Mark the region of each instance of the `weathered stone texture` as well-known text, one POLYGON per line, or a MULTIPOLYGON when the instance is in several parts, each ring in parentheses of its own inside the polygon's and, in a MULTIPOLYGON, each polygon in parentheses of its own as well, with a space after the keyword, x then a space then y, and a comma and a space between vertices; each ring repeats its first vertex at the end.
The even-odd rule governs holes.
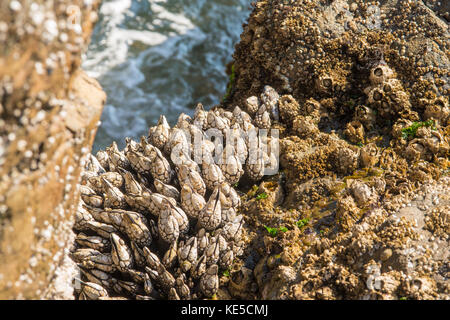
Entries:
POLYGON ((96 18, 97 1, 23 1, 0 1, 0 299, 71 298, 70 275, 75 269, 67 263, 66 253, 73 241, 71 229, 72 216, 79 197, 77 187, 84 158, 90 151, 106 97, 98 83, 80 70, 81 54, 85 49, 96 18), (67 286, 61 286, 61 279, 65 276, 67 286))

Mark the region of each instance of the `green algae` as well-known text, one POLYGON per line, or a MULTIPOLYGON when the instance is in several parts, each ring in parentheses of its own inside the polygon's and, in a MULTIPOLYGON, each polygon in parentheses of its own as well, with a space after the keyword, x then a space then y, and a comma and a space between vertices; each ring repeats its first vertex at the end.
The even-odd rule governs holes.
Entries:
POLYGON ((433 129, 431 130, 436 130, 435 124, 434 120, 431 119, 426 121, 420 122, 413 122, 413 124, 408 127, 402 129, 402 138, 406 140, 411 139, 412 139, 416 136, 417 130, 421 127, 430 127, 433 129))

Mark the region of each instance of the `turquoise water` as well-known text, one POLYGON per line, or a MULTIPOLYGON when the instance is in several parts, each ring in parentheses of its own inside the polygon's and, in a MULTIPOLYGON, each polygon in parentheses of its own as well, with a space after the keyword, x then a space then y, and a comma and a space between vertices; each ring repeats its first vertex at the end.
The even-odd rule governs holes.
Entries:
POLYGON ((94 145, 93 152, 105 147, 115 140, 123 147, 125 137, 137 138, 147 133, 148 127, 156 123, 160 114, 165 114, 172 125, 182 111, 192 116, 194 106, 201 101, 207 108, 219 102, 225 92, 228 77, 225 72, 225 65, 231 61, 234 45, 238 42, 242 27, 250 12, 250 0, 185 0, 181 1, 123 0, 104 0, 100 9, 99 20, 94 31, 89 49, 84 58, 83 67, 92 76, 99 80, 108 97, 94 145))

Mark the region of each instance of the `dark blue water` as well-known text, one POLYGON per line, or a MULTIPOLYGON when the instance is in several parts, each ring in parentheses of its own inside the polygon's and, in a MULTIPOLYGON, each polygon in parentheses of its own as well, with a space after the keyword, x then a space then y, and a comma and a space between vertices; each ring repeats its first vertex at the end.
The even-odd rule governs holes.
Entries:
POLYGON ((123 147, 124 137, 132 137, 136 139, 147 133, 148 127, 156 123, 160 114, 165 114, 170 122, 174 124, 180 113, 184 112, 192 115, 194 106, 200 101, 207 107, 217 104, 224 95, 228 78, 225 72, 225 65, 231 61, 234 45, 238 42, 242 27, 250 12, 250 0, 171 0, 163 1, 141 0, 104 0, 100 9, 99 20, 96 26, 89 49, 84 60, 83 66, 88 73, 99 80, 108 97, 94 146, 93 152, 108 145, 115 139, 123 147))

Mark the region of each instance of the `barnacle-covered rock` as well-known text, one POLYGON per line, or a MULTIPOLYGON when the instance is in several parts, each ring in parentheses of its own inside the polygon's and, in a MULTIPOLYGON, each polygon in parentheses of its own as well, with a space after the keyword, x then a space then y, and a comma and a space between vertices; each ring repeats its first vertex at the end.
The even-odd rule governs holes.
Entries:
MULTIPOLYGON (((404 225, 388 228, 381 223, 388 216, 394 217, 401 208, 408 209, 407 202, 410 197, 420 194, 423 181, 430 181, 448 173, 448 157, 440 137, 412 130, 405 130, 417 121, 434 120, 436 130, 446 141, 448 120, 442 120, 441 107, 435 100, 448 98, 447 24, 432 12, 437 7, 417 1, 382 2, 378 3, 335 1, 331 2, 309 1, 258 1, 233 56, 236 73, 232 94, 227 104, 231 109, 238 104, 250 112, 245 101, 249 96, 259 96, 267 80, 275 89, 290 93, 300 107, 296 113, 293 101, 279 101, 281 122, 272 122, 273 128, 281 128, 282 138, 281 170, 278 175, 288 199, 293 190, 303 190, 288 211, 284 204, 268 209, 265 194, 250 190, 244 197, 243 211, 256 234, 244 265, 250 269, 230 270, 229 287, 232 297, 250 298, 273 297, 277 299, 423 299, 448 297, 448 284, 435 286, 435 278, 445 279, 446 264, 432 264, 435 240, 423 241, 417 246, 411 246, 411 237, 404 225), (274 268, 260 274, 254 268, 254 256, 276 256, 281 250, 280 257, 283 264, 291 264, 296 268, 274 268), (319 254, 309 249, 316 239, 327 240, 319 254), (267 234, 262 224, 279 231, 275 237, 266 236, 262 245, 261 233, 267 234), (300 116, 311 119, 309 127, 297 120, 296 130, 292 130, 293 121, 300 116), (243 282, 233 286, 243 270, 249 275, 243 282), (391 257, 380 256, 387 248, 392 250, 391 257), (409 121, 404 127, 393 128, 397 123, 409 121), (289 227, 296 219, 300 221, 300 227, 289 227), (282 270, 288 270, 289 276, 283 277, 282 270), (257 288, 252 274, 257 275, 257 288), (288 231, 280 231, 284 223, 288 231), (393 243, 403 249, 393 249, 393 243)), ((428 199, 424 197, 410 204, 425 203, 427 207, 435 205, 434 195, 428 199)), ((422 212, 416 216, 420 227, 423 216, 422 212)), ((261 107, 256 98, 253 113, 261 107)), ((247 161, 243 167, 248 175, 247 161)))
POLYGON ((426 216, 424 220, 427 229, 433 233, 436 236, 448 239, 450 232, 450 205, 441 205, 434 209, 428 214, 426 216))
POLYGON ((133 256, 131 250, 128 248, 123 239, 121 239, 117 234, 111 233, 111 245, 112 249, 111 252, 112 260, 119 271, 123 272, 127 272, 129 269, 133 268, 134 264, 133 256))
POLYGON ((76 262, 80 264, 80 266, 89 269, 98 269, 107 272, 112 272, 116 269, 114 264, 112 258, 111 254, 101 252, 97 250, 90 248, 81 248, 71 253, 71 258, 76 262))
POLYGON ((223 151, 222 156, 222 163, 220 164, 220 168, 223 174, 226 181, 231 184, 236 184, 244 173, 241 162, 238 155, 235 150, 235 148, 231 145, 227 145, 223 151))
POLYGON ((196 107, 195 109, 193 123, 195 125, 200 129, 205 129, 206 127, 206 123, 207 113, 204 109, 202 104, 200 102, 196 107))
POLYGON ((216 114, 214 111, 210 110, 207 114, 206 123, 206 129, 216 129, 220 131, 221 133, 225 134, 226 130, 230 127, 230 122, 228 119, 216 114))
POLYGON ((185 244, 182 244, 178 250, 178 257, 180 264, 181 269, 185 272, 187 272, 193 265, 197 260, 198 256, 197 243, 197 237, 193 236, 193 237, 189 238, 185 244))
POLYGON ((103 150, 99 150, 96 154, 95 157, 104 170, 109 170, 109 156, 107 152, 103 150))
POLYGON ((202 166, 202 177, 207 189, 211 190, 215 188, 215 186, 220 184, 225 181, 225 177, 220 168, 217 164, 207 161, 209 162, 204 162, 202 166))
POLYGON ((371 68, 369 78, 370 82, 374 85, 382 84, 383 83, 394 76, 394 71, 385 64, 381 64, 371 68))
POLYGON ((174 187, 170 185, 166 184, 161 181, 157 179, 155 179, 154 182, 154 184, 156 191, 165 196, 168 197, 172 198, 176 200, 179 200, 180 196, 180 192, 174 187))
POLYGON ((260 104, 257 96, 251 96, 245 100, 245 104, 246 110, 250 115, 255 115, 255 113, 259 110, 260 106, 260 104))
POLYGON ((170 127, 164 115, 161 115, 156 126, 155 127, 151 127, 149 131, 148 138, 149 142, 159 149, 163 148, 167 142, 169 138, 169 133, 170 127))
POLYGON ((140 195, 143 191, 144 190, 142 186, 141 185, 130 172, 124 169, 120 168, 119 167, 119 172, 121 173, 124 178, 125 182, 125 190, 127 194, 129 194, 140 195))
POLYGON ((190 170, 191 169, 187 166, 185 165, 181 165, 177 168, 178 178, 181 184, 188 184, 198 193, 203 196, 205 195, 206 189, 206 185, 199 172, 190 170))
POLYGON ((363 183, 356 181, 351 185, 351 191, 353 196, 356 201, 357 205, 361 207, 369 204, 369 200, 370 201, 373 194, 371 189, 364 183, 363 183))
POLYGON ((178 248, 178 243, 179 242, 175 241, 171 243, 169 248, 164 255, 162 261, 163 265, 167 268, 172 268, 176 261, 178 248))
POLYGON ((425 147, 420 139, 415 139, 410 142, 409 142, 405 152, 406 157, 410 160, 418 160, 425 157, 426 153, 426 147, 425 147))
POLYGON ((99 236, 89 236, 81 232, 77 236, 75 240, 75 241, 80 247, 84 247, 91 248, 97 250, 101 252, 108 252, 111 248, 111 243, 109 240, 99 236))
POLYGON ((189 184, 184 184, 181 190, 181 206, 187 215, 193 218, 197 218, 200 211, 202 211, 206 204, 206 202, 204 198, 194 190, 190 186, 189 184))
POLYGON ((345 128, 344 133, 349 140, 351 142, 355 144, 359 143, 363 141, 364 141, 364 134, 365 134, 363 125, 358 121, 353 121, 348 123, 347 122, 346 130, 345 128))
POLYGON ((237 271, 238 272, 234 272, 230 278, 230 281, 228 287, 229 291, 234 295, 232 296, 241 297, 246 297, 250 291, 254 282, 254 278, 252 270, 244 266, 237 271))
POLYGON ((94 283, 90 282, 87 282, 83 283, 79 298, 81 300, 96 300, 101 299, 99 298, 109 297, 108 293, 101 285, 94 283))
POLYGON ((261 103, 267 107, 265 108, 269 113, 271 118, 277 121, 279 120, 279 108, 278 110, 279 95, 276 91, 275 89, 270 86, 266 85, 265 87, 264 85, 263 91, 260 97, 261 103))
POLYGON ((81 197, 85 203, 91 206, 96 207, 102 207, 103 205, 103 197, 99 195, 93 190, 87 186, 85 185, 81 185, 80 187, 80 191, 81 197))
POLYGON ((300 108, 299 110, 301 115, 306 116, 312 116, 315 118, 319 113, 322 108, 321 103, 315 99, 314 98, 310 98, 307 100, 302 104, 300 104, 300 108))
POLYGON ((121 167, 127 170, 130 166, 130 162, 128 158, 120 151, 119 150, 116 142, 113 142, 109 148, 106 148, 106 152, 108 153, 109 165, 110 169, 115 169, 119 167, 121 167))
POLYGON ((417 113, 411 110, 411 106, 410 97, 398 79, 392 78, 376 85, 366 88, 367 96, 367 102, 370 107, 375 108, 380 116, 386 118, 399 115, 404 118, 414 120, 418 119, 417 113))
POLYGON ((283 122, 287 124, 291 125, 296 116, 299 115, 300 109, 298 102, 290 95, 284 95, 280 98, 279 103, 279 107, 280 117, 283 122))
POLYGON ((218 266, 214 264, 207 269, 205 273, 202 277, 200 281, 200 287, 203 293, 208 297, 212 297, 218 290, 219 281, 218 278, 218 266))
POLYGON ((424 120, 434 119, 438 122, 443 126, 448 125, 450 118, 450 110, 449 106, 448 97, 441 96, 437 98, 432 101, 427 101, 424 112, 424 120))
POLYGON ((299 137, 305 137, 312 136, 318 133, 319 131, 315 119, 309 116, 298 116, 293 119, 292 127, 293 131, 297 133, 299 137))
POLYGON ((160 213, 158 221, 158 229, 160 238, 168 243, 173 243, 171 242, 177 241, 180 232, 178 222, 176 218, 172 214, 172 208, 167 204, 165 209, 160 213))
POLYGON ((423 160, 432 161, 433 157, 448 157, 449 148, 449 144, 442 134, 442 131, 438 131, 436 127, 428 122, 416 122, 401 130, 403 134, 406 130, 407 134, 401 137, 404 139, 400 142, 405 145, 405 155, 408 160, 417 160, 421 159, 423 160))
POLYGON ((347 230, 355 224, 360 218, 360 210, 357 206, 352 196, 348 196, 343 198, 338 201, 336 213, 336 217, 335 219, 339 226, 345 230, 347 230))
POLYGON ((349 148, 339 148, 336 152, 336 164, 335 162, 337 172, 344 174, 353 172, 357 167, 358 163, 358 154, 349 148))
POLYGON ((377 147, 374 143, 370 143, 368 144, 363 146, 360 151, 360 161, 362 166, 367 168, 372 167, 378 163, 379 156, 379 152, 377 147))
POLYGON ((323 93, 331 93, 333 90, 333 86, 334 84, 332 75, 328 74, 322 74, 324 75, 317 76, 315 79, 315 87, 318 92, 323 93))
POLYGON ((443 135, 439 132, 435 130, 428 130, 428 133, 426 137, 424 137, 424 144, 428 149, 431 153, 439 156, 443 156, 447 155, 450 149, 448 140, 445 139, 443 135))
POLYGON ((268 129, 271 127, 271 123, 270 114, 267 110, 267 108, 265 104, 263 104, 259 109, 255 115, 255 123, 258 128, 263 129, 268 129))
POLYGON ((221 210, 220 193, 220 189, 216 188, 211 195, 205 206, 199 214, 199 225, 209 231, 216 229, 220 225, 221 219, 221 210))
POLYGON ((368 107, 364 105, 360 105, 355 108, 354 116, 354 120, 359 122, 363 124, 366 129, 371 130, 374 128, 376 121, 376 113, 373 109, 368 107))

